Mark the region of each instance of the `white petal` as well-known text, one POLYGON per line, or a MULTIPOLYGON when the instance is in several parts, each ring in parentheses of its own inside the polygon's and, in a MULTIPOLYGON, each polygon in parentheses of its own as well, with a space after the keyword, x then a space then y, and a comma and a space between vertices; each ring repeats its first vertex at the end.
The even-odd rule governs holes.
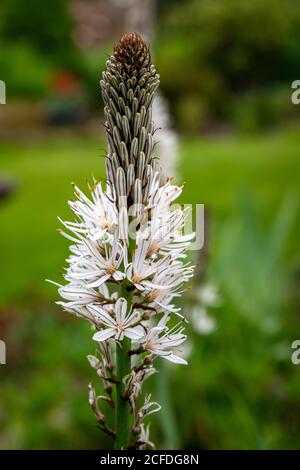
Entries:
POLYGON ((104 283, 110 278, 110 274, 105 274, 107 275, 104 275, 95 281, 91 283, 87 284, 87 286, 91 288, 98 287, 99 287, 104 283))
POLYGON ((119 281, 123 279, 124 279, 125 275, 125 274, 120 271, 116 271, 113 275, 112 277, 117 281, 119 281))
POLYGON ((153 347, 154 348, 149 349, 149 351, 150 351, 157 356, 160 356, 165 357, 170 355, 170 352, 162 349, 153 347))
POLYGON ((141 326, 137 326, 133 328, 126 328, 124 331, 124 335, 129 338, 133 340, 137 340, 143 338, 143 336, 146 334, 141 326))
POLYGON ((159 285, 154 283, 150 281, 145 280, 140 283, 147 289, 151 289, 150 290, 154 289, 161 290, 166 290, 170 288, 172 286, 170 285, 159 285))
POLYGON ((173 363, 186 365, 189 363, 186 360, 180 357, 173 354, 168 355, 163 357, 173 363))
POLYGON ((112 328, 108 328, 97 332, 93 335, 93 340, 94 340, 99 342, 104 341, 111 337, 115 335, 115 330, 112 328))
POLYGON ((123 323, 125 321, 127 309, 127 301, 126 299, 121 297, 117 300, 115 308, 116 314, 116 318, 118 323, 121 322, 123 323))
POLYGON ((116 323, 115 322, 115 321, 105 309, 97 305, 91 304, 89 305, 87 305, 88 310, 93 314, 96 314, 100 320, 102 322, 106 324, 110 327, 114 327, 116 323))
POLYGON ((47 279, 46 278, 46 282, 48 282, 56 286, 62 288, 60 287, 64 287, 62 285, 51 280, 47 279))

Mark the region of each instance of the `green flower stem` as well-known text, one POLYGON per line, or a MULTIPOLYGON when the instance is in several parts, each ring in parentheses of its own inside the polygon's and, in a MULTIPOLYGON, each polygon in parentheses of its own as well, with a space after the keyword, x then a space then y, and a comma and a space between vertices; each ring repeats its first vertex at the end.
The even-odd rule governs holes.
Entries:
POLYGON ((116 385, 116 398, 115 402, 116 406, 115 415, 115 430, 116 434, 115 441, 115 449, 118 450, 127 449, 129 444, 131 434, 132 420, 130 408, 128 400, 124 400, 124 385, 122 380, 126 375, 130 373, 131 367, 131 361, 128 352, 130 349, 131 343, 128 338, 124 338, 121 345, 117 345, 116 357, 117 367, 117 376, 119 381, 116 385))
MULTIPOLYGON (((120 345, 117 343, 116 352, 116 368, 118 381, 116 385, 115 414, 115 450, 123 450, 127 449, 130 441, 132 427, 133 425, 131 412, 129 404, 129 401, 124 398, 125 386, 124 388, 123 378, 131 372, 131 358, 128 353, 131 348, 131 340, 125 336, 120 345)), ((128 307, 130 306, 132 301, 132 295, 127 291, 125 282, 123 282, 120 287, 120 297, 126 298, 128 307)), ((133 252, 132 244, 132 240, 130 240, 129 246, 130 260, 133 252)))

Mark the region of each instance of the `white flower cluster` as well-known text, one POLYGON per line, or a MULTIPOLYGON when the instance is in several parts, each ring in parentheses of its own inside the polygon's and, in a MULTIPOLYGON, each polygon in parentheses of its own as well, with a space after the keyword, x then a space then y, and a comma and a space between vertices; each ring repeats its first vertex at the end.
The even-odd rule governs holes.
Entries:
POLYGON ((90 321, 98 329, 93 338, 97 341, 106 341, 112 338, 120 342, 125 336, 136 342, 141 350, 148 351, 154 356, 161 356, 172 362, 184 363, 186 362, 172 351, 186 339, 181 326, 169 329, 168 322, 172 313, 181 317, 179 310, 174 304, 174 299, 180 295, 182 284, 192 276, 193 268, 184 263, 185 254, 193 235, 181 235, 186 213, 180 208, 172 211, 171 204, 181 193, 181 188, 167 183, 163 186, 159 187, 159 173, 154 173, 147 205, 141 206, 138 216, 131 220, 131 226, 138 227, 132 235, 135 239, 130 238, 130 217, 124 217, 123 208, 118 209, 116 198, 112 196, 113 190, 109 189, 109 196, 102 188, 101 183, 94 182, 90 199, 75 186, 76 202, 70 200, 69 205, 78 221, 72 222, 62 222, 65 228, 61 233, 73 242, 70 248, 71 254, 67 260, 68 266, 64 275, 67 285, 59 285, 59 293, 64 300, 58 302, 66 310, 90 321), (120 292, 118 286, 122 286, 133 298, 130 306, 120 292))

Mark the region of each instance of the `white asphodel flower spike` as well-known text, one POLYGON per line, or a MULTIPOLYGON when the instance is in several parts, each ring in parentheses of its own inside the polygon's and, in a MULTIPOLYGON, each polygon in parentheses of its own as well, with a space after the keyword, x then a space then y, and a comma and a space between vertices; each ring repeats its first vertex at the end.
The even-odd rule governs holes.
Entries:
POLYGON ((90 385, 90 405, 101 430, 114 437, 115 449, 138 448, 152 445, 143 422, 144 417, 159 410, 160 406, 147 397, 142 406, 138 406, 138 396, 141 392, 144 380, 154 372, 153 362, 158 356, 176 364, 187 364, 180 354, 180 347, 186 339, 182 325, 184 319, 175 303, 193 274, 193 267, 186 261, 186 254, 194 234, 184 234, 187 212, 180 207, 173 210, 172 205, 182 192, 183 188, 172 184, 168 181, 162 185, 157 160, 153 153, 155 128, 152 121, 152 103, 159 84, 159 77, 152 62, 148 46, 138 34, 132 33, 122 37, 108 61, 101 82, 107 138, 106 171, 107 182, 105 187, 94 179, 88 189, 89 195, 85 195, 78 187, 74 185, 75 200, 69 202, 69 206, 75 217, 73 221, 61 221, 64 228, 60 233, 72 242, 64 275, 65 285, 57 284, 61 299, 58 303, 64 310, 90 322, 94 330, 93 337, 99 348, 99 358, 89 355, 89 361, 102 381, 105 394, 97 396, 94 388, 90 385), (102 400, 109 403, 116 411, 114 430, 107 426, 105 418, 99 407, 102 400), (181 318, 180 324, 172 328, 167 327, 174 315, 181 318))

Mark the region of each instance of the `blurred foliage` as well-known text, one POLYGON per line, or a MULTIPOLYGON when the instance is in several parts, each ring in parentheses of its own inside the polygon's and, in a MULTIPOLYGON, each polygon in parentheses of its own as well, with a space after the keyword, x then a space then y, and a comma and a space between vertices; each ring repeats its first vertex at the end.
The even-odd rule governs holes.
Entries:
POLYGON ((87 189, 86 180, 90 178, 93 169, 97 177, 104 176, 104 142, 96 140, 80 137, 72 139, 61 138, 30 143, 1 144, 1 169, 8 175, 14 175, 19 187, 19 191, 16 196, 0 207, 0 223, 3 230, 0 239, 1 265, 7 267, 9 271, 0 284, 0 305, 10 301, 21 302, 24 295, 33 295, 37 293, 51 295, 53 301, 56 296, 55 290, 45 283, 45 277, 58 279, 67 251, 68 244, 55 232, 59 225, 57 217, 68 218, 70 214, 67 202, 73 196, 73 190, 71 184, 72 180, 83 189, 87 189), (26 249, 22 249, 19 242, 20 238, 20 232, 26 245, 26 249), (13 251, 17 250, 18 255, 11 256, 9 246, 13 251), (19 266, 26 266, 27 274, 20 270, 19 266), (39 256, 33 256, 37 251, 39 256), (11 281, 13 274, 15 281, 11 281))
POLYGON ((289 120, 298 118, 299 113, 296 106, 292 106, 290 100, 289 82, 283 86, 253 91, 247 91, 231 102, 230 111, 230 119, 235 128, 241 131, 252 132, 256 132, 262 129, 269 130, 280 124, 286 124, 289 120))
POLYGON ((25 2, 21 0, 2 0, 0 8, 0 40, 1 44, 0 73, 1 77, 8 85, 7 89, 10 96, 41 98, 51 95, 52 80, 57 72, 66 71, 73 73, 75 77, 79 78, 87 92, 87 96, 91 107, 96 107, 100 99, 99 85, 95 77, 99 77, 101 71, 104 67, 106 59, 106 52, 111 50, 111 44, 107 50, 105 45, 100 45, 98 49, 85 54, 76 46, 73 40, 73 34, 74 22, 72 18, 70 8, 71 0, 54 0, 41 5, 40 0, 29 0, 25 2))
POLYGON ((88 406, 87 384, 91 381, 97 381, 89 367, 86 357, 88 352, 94 353, 89 326, 83 322, 77 322, 53 307, 46 306, 40 299, 36 299, 33 311, 23 304, 22 310, 5 310, 0 317, 7 331, 6 338, 8 349, 7 366, 1 368, 2 388, 0 402, 0 448, 44 449, 49 448, 61 449, 109 447, 110 443, 106 437, 101 435, 94 422, 92 414, 88 406))
MULTIPOLYGON (((221 287, 223 304, 217 311, 217 330, 209 336, 200 338, 193 334, 194 346, 191 363, 192 385, 188 387, 187 402, 200 404, 191 409, 187 406, 181 416, 188 445, 192 448, 199 440, 204 448, 232 448, 239 449, 296 448, 299 444, 299 422, 300 400, 297 390, 300 384, 300 376, 290 360, 291 349, 290 345, 295 329, 299 329, 299 319, 291 314, 291 299, 288 287, 291 281, 291 263, 286 261, 286 251, 297 210, 294 196, 290 195, 284 200, 272 228, 267 229, 256 210, 256 206, 249 195, 245 193, 240 196, 239 209, 224 222, 217 221, 213 229, 214 238, 212 244, 209 277, 221 287), (192 441, 190 435, 191 420, 195 423, 192 441), (197 417, 191 418, 196 413, 197 417)), ((178 410, 181 404, 177 401, 178 410)))
POLYGON ((54 67, 47 59, 43 57, 26 44, 20 43, 14 43, 10 44, 1 44, 0 67, 1 78, 9 85, 7 88, 8 97, 14 96, 36 98, 45 96, 48 93, 50 81, 54 71, 54 67))
POLYGON ((73 24, 69 10, 70 0, 53 0, 50 2, 44 2, 42 8, 40 0, 26 0, 26 2, 18 0, 2 0, 1 11, 1 36, 4 42, 11 43, 23 43, 37 52, 45 59, 51 58, 52 62, 67 68, 75 66, 80 58, 72 40, 72 32, 73 24))
MULTIPOLYGON (((155 60, 162 78, 161 85, 163 93, 169 100, 179 128, 186 133, 191 133, 232 127, 240 131, 254 132, 261 129, 268 129, 298 117, 298 109, 290 103, 291 83, 300 73, 300 0, 287 0, 283 3, 279 0, 187 0, 183 3, 177 0, 159 1, 154 45, 155 60)), ((81 80, 91 109, 101 104, 99 86, 95 77, 100 77, 115 38, 107 39, 92 49, 83 51, 76 46, 73 41, 74 23, 71 13, 71 0, 55 0, 48 2, 41 9, 39 0, 2 0, 0 8, 0 38, 1 44, 0 75, 9 84, 8 93, 13 96, 45 97, 51 86, 51 78, 56 70, 65 70, 73 73, 81 80)), ((99 1, 99 12, 102 5, 99 1)))
POLYGON ((213 120, 222 120, 236 124, 242 129, 251 130, 268 126, 284 121, 295 114, 295 108, 290 103, 290 84, 300 73, 300 1, 288 0, 283 4, 280 0, 213 0, 187 0, 183 6, 176 2, 163 10, 157 26, 156 60, 162 78, 161 83, 164 94, 170 98, 179 126, 186 131, 192 131, 204 128, 213 120))
POLYGON ((272 335, 280 332, 283 321, 282 313, 286 298, 287 290, 290 280, 287 276, 287 268, 284 264, 284 255, 288 245, 290 232, 294 222, 298 207, 296 194, 289 194, 283 201, 270 231, 265 233, 258 215, 256 207, 249 195, 243 193, 240 197, 236 220, 227 221, 222 230, 222 236, 217 239, 213 250, 214 258, 211 266, 214 270, 226 293, 234 304, 234 309, 260 327, 263 333, 272 335))

